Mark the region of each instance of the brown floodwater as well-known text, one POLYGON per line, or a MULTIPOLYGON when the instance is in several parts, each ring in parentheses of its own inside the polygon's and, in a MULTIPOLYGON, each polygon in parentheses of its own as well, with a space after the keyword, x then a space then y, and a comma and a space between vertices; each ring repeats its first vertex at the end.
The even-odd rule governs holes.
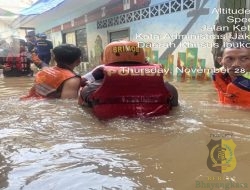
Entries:
POLYGON ((210 81, 191 81, 181 82, 175 80, 171 82, 177 87, 179 92, 180 106, 173 109, 169 115, 147 119, 138 119, 118 118, 107 121, 100 121, 92 115, 91 109, 79 107, 76 100, 19 101, 19 97, 29 90, 34 78, 5 78, 1 75, 0 83, 0 189, 9 190, 135 190, 161 190, 250 189, 250 124, 249 110, 241 108, 220 105, 217 101, 217 96, 210 81), (222 139, 232 139, 236 145, 234 152, 237 164, 233 171, 225 173, 219 173, 210 170, 207 165, 209 150, 207 146, 211 139, 217 140, 222 139))

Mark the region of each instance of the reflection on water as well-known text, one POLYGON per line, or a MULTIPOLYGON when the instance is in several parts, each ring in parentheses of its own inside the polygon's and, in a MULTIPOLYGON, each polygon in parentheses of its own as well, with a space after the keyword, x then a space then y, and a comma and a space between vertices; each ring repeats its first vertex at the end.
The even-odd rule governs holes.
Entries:
POLYGON ((250 165, 250 153, 249 148, 250 140, 249 110, 220 105, 217 101, 217 96, 210 82, 197 82, 192 81, 182 82, 172 82, 177 86, 180 96, 180 107, 173 109, 170 115, 149 119, 131 119, 119 118, 108 121, 101 121, 91 115, 91 110, 87 108, 83 109, 78 106, 76 101, 71 100, 29 101, 19 101, 18 97, 27 91, 33 82, 33 78, 0 78, 0 182, 0 189, 13 190, 48 190, 52 190, 113 189, 126 190, 139 189, 143 190, 147 189, 184 190, 207 189, 197 185, 197 181, 207 181, 208 176, 223 176, 226 181, 249 183, 250 165), (210 171, 206 165, 208 154, 207 146, 213 134, 221 135, 226 134, 233 134, 232 138, 237 145, 236 150, 237 168, 230 173, 222 174, 210 171), (229 175, 234 177, 225 177, 229 175))

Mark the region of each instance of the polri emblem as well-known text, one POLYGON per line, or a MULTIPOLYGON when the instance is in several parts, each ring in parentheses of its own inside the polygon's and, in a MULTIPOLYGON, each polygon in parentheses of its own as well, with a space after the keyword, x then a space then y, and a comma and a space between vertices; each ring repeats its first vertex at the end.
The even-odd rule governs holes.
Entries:
POLYGON ((236 160, 234 152, 236 145, 233 141, 232 139, 228 140, 221 139, 219 140, 215 140, 211 139, 207 146, 209 150, 209 154, 207 160, 207 165, 209 169, 215 172, 218 172, 223 173, 232 171, 236 166, 236 160))

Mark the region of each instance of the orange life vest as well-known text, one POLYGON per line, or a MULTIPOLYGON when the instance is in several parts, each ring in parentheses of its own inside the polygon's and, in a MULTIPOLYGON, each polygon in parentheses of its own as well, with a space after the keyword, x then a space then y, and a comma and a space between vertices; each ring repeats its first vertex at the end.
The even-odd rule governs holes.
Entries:
POLYGON ((120 116, 137 117, 147 117, 167 114, 171 108, 170 99, 171 96, 164 84, 163 78, 163 74, 162 70, 161 65, 157 64, 149 65, 144 65, 140 64, 126 67, 118 66, 104 66, 104 80, 102 84, 92 95, 93 108, 93 112, 98 118, 105 119, 112 118, 120 116))
POLYGON ((224 103, 224 96, 227 90, 227 86, 230 82, 231 84, 231 79, 228 73, 223 74, 223 73, 220 72, 213 75, 213 80, 215 88, 217 89, 219 101, 223 103, 224 103))
POLYGON ((229 75, 220 73, 216 73, 214 77, 214 83, 216 88, 218 92, 220 102, 224 103, 225 104, 229 104, 241 106, 246 107, 250 107, 250 89, 249 89, 242 84, 242 82, 246 83, 250 83, 250 80, 243 77, 239 77, 238 78, 231 82, 229 75))
POLYGON ((62 85, 65 81, 69 79, 77 76, 76 74, 69 70, 61 68, 60 68, 56 66, 52 67, 46 68, 40 71, 36 74, 35 83, 31 90, 30 90, 28 95, 21 98, 21 99, 25 99, 34 97, 39 98, 60 98, 62 85))

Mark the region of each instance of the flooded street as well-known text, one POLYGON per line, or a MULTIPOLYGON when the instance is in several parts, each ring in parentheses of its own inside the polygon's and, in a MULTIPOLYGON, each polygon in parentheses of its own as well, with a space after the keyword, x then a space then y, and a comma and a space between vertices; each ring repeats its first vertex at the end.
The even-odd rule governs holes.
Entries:
POLYGON ((169 115, 148 119, 129 119, 119 118, 108 121, 101 121, 93 116, 90 109, 86 108, 82 109, 75 100, 19 101, 19 97, 27 92, 33 82, 33 78, 6 78, 0 77, 0 84, 0 189, 7 190, 115 190, 171 190, 250 189, 250 125, 249 110, 220 105, 217 101, 217 95, 210 81, 189 81, 183 82, 173 81, 179 92, 180 106, 173 109, 169 115), (207 145, 211 139, 222 139, 233 139, 236 145, 235 152, 237 163, 236 167, 233 171, 225 173, 212 172, 207 165, 207 160, 209 153, 207 145), (211 188, 213 183, 218 184, 224 184, 224 186, 211 188))

